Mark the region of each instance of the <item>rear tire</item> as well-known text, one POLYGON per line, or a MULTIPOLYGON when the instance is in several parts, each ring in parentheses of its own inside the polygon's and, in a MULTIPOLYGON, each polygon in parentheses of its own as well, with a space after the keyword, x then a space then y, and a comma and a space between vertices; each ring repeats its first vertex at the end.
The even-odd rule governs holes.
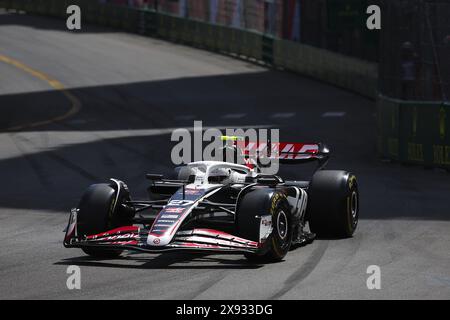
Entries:
POLYGON ((307 214, 311 231, 315 233, 320 237, 339 238, 344 238, 352 236, 357 226, 359 215, 359 197, 357 181, 355 176, 349 172, 329 170, 323 170, 315 173, 312 179, 308 192, 308 212, 307 214))
POLYGON ((246 239, 259 242, 260 238, 260 216, 265 215, 272 215, 273 232, 265 242, 267 246, 264 253, 258 254, 247 253, 243 255, 250 261, 264 263, 277 262, 283 260, 290 248, 292 241, 293 234, 292 219, 288 201, 283 193, 265 188, 256 189, 244 195, 240 201, 236 216, 236 222, 239 236, 246 239))
MULTIPOLYGON (((82 236, 92 235, 104 232, 115 228, 119 226, 120 217, 117 216, 117 210, 113 210, 115 204, 116 194, 116 190, 108 184, 94 184, 89 187, 83 195, 78 206, 77 223, 77 230, 79 235, 82 236)), ((100 258, 113 258, 119 256, 122 252, 122 250, 115 250, 92 247, 81 248, 88 255, 100 258)))

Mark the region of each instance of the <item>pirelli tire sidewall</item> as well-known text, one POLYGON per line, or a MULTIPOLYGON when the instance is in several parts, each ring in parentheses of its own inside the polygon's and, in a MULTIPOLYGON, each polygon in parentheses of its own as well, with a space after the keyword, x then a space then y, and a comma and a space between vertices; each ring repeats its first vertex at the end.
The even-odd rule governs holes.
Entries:
POLYGON ((315 173, 308 189, 308 202, 307 215, 311 231, 324 238, 342 238, 351 237, 355 231, 357 227, 359 216, 359 209, 360 205, 357 178, 351 173, 346 171, 328 170, 322 170, 315 173))
POLYGON ((236 227, 239 236, 246 239, 259 242, 260 238, 260 230, 261 216, 266 215, 271 215, 273 230, 271 234, 265 241, 262 247, 257 254, 245 254, 247 258, 261 262, 274 262, 282 260, 289 250, 292 242, 293 232, 293 223, 289 205, 286 196, 283 191, 268 187, 257 187, 248 192, 239 199, 238 204, 238 209, 236 215, 236 227), (277 224, 278 220, 283 225, 281 234, 284 234, 283 239, 280 236, 280 230, 277 224))
POLYGON ((278 191, 273 194, 271 201, 271 205, 269 211, 272 216, 272 224, 273 230, 271 235, 268 240, 270 243, 268 254, 270 260, 279 261, 283 259, 288 252, 292 243, 293 233, 294 232, 292 215, 290 211, 290 207, 285 194, 278 191), (282 233, 283 225, 282 220, 286 220, 286 229, 282 233))

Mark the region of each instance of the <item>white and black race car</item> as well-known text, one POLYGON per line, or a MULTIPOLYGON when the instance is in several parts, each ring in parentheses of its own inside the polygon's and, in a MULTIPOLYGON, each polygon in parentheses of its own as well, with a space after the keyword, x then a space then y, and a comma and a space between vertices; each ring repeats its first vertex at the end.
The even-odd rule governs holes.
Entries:
POLYGON ((96 257, 116 257, 126 250, 156 253, 179 250, 222 253, 242 253, 249 259, 261 262, 281 261, 291 248, 312 241, 316 236, 331 238, 352 237, 358 222, 359 198, 356 177, 347 171, 323 170, 329 158, 329 150, 321 144, 279 143, 277 156, 281 163, 300 163, 316 160, 320 165, 310 181, 287 181, 276 175, 261 174, 257 166, 215 161, 203 161, 190 163, 178 169, 176 179, 165 179, 162 175, 148 174, 150 200, 132 200, 126 184, 113 178, 109 183, 95 184, 89 187, 82 197, 77 208, 72 209, 64 240, 64 247, 81 248, 86 254, 96 257))

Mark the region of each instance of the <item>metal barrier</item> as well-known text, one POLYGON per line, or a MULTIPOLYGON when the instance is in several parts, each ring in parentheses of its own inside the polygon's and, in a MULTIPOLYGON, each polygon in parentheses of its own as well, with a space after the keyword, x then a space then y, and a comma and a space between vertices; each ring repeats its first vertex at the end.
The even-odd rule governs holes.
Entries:
POLYGON ((283 68, 323 80, 337 86, 348 89, 368 97, 376 98, 377 86, 377 73, 378 65, 375 63, 371 63, 342 55, 318 48, 306 45, 302 45, 286 40, 275 40, 274 49, 274 64, 283 68))
POLYGON ((439 102, 428 102, 406 101, 394 99, 379 95, 377 102, 379 138, 378 147, 381 157, 388 159, 396 160, 402 163, 417 164, 427 167, 435 167, 444 168, 450 171, 450 104, 439 102))

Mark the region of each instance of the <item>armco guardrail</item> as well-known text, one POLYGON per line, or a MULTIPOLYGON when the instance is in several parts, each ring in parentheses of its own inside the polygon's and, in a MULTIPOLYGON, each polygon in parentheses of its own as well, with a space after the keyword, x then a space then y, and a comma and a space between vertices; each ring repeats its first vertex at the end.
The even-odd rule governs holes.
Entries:
POLYGON ((149 36, 153 36, 202 48, 209 50, 233 54, 242 58, 246 58, 266 63, 274 66, 301 73, 372 98, 376 99, 377 75, 377 68, 376 64, 337 54, 321 49, 285 40, 278 39, 256 32, 228 27, 179 17, 157 12, 140 10, 107 4, 100 4, 92 0, 0 0, 0 7, 24 11, 34 14, 48 15, 56 17, 67 18, 66 9, 71 4, 79 5, 82 9, 83 21, 116 28, 149 36))
POLYGON ((377 102, 378 114, 379 142, 378 140, 380 154, 383 158, 396 160, 402 163, 417 164, 427 167, 435 167, 444 168, 450 171, 450 104, 446 103, 428 102, 405 101, 388 98, 383 96, 379 96, 377 102))
POLYGON ((274 64, 281 67, 328 82, 339 87, 345 88, 371 98, 375 98, 377 90, 378 66, 376 63, 371 63, 318 48, 306 45, 300 45, 294 42, 285 40, 275 40, 274 49, 274 64))

